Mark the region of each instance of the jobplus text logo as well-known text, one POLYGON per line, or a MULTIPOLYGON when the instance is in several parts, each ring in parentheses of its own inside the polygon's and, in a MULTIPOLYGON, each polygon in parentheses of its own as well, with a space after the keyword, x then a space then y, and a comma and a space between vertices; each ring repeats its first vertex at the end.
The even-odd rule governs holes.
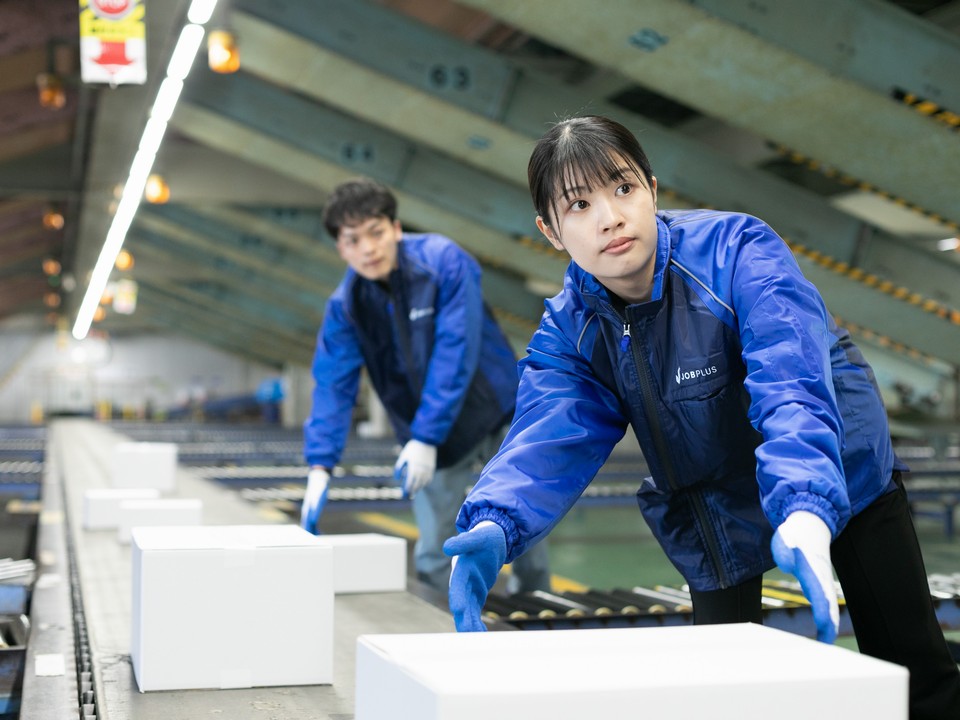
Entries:
POLYGON ((686 370, 686 371, 679 367, 677 368, 676 377, 677 384, 680 384, 685 381, 694 380, 716 374, 718 371, 717 366, 713 365, 712 366, 700 368, 693 370, 686 370))

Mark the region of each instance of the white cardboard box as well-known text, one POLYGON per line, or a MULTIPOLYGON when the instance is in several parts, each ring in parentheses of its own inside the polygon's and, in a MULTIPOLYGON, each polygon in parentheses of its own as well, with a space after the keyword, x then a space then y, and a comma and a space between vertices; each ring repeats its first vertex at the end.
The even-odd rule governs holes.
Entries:
POLYGON ((355 720, 518 720, 536 717, 554 720, 665 718, 728 720, 793 720, 907 719, 907 669, 779 630, 748 624, 709 626, 507 632, 359 636, 357 652, 355 720))
POLYGON ((407 574, 407 543, 405 539, 376 533, 321 535, 317 539, 334 550, 334 593, 397 592, 406 590, 407 574))
POLYGON ((131 528, 142 526, 202 525, 203 505, 202 500, 194 498, 157 498, 140 500, 124 500, 120 501, 117 531, 117 538, 120 543, 127 544, 131 541, 131 528))
POLYGON ((120 503, 125 500, 146 500, 159 498, 160 494, 158 490, 151 488, 97 488, 85 490, 83 498, 83 528, 88 529, 98 529, 117 528, 119 524, 120 508, 120 503))
POLYGON ((333 681, 333 550, 296 525, 248 526, 142 527, 133 529, 133 578, 131 659, 140 691, 159 690, 329 684, 333 681))
POLYGON ((121 442, 114 446, 112 455, 111 484, 118 488, 153 488, 163 492, 170 492, 175 489, 178 456, 177 445, 173 443, 143 442, 121 442))

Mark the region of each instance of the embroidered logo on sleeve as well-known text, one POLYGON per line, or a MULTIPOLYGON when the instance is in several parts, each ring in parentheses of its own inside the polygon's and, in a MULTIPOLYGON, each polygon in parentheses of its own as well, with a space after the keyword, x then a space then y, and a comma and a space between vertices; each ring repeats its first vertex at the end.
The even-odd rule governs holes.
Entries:
POLYGON ((426 307, 424 308, 414 308, 409 311, 409 320, 412 322, 434 314, 434 307, 426 307))

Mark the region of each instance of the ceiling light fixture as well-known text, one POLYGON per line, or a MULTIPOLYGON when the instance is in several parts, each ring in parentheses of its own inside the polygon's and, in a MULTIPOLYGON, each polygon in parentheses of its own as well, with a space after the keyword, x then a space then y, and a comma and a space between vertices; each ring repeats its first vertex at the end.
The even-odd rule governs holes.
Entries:
POLYGON ((223 74, 235 73, 240 67, 240 56, 235 34, 227 30, 214 30, 209 33, 207 44, 208 52, 208 65, 212 71, 223 74))
POLYGON ((62 79, 55 73, 50 72, 37 74, 36 80, 39 103, 42 107, 57 110, 63 108, 66 103, 66 95, 62 79))
POLYGON ((152 174, 148 177, 145 189, 145 199, 152 204, 163 204, 169 201, 170 197, 170 187, 164 178, 158 174, 152 174))
POLYGON ((183 81, 189 72, 203 39, 204 31, 203 25, 210 19, 217 0, 192 0, 187 16, 188 23, 182 30, 167 69, 167 74, 160 87, 122 192, 121 197, 80 306, 72 331, 73 336, 80 341, 88 334, 108 279, 142 198, 145 186, 166 128, 182 89, 183 81))
POLYGON ((52 230, 59 230, 63 228, 64 224, 64 217, 62 213, 55 208, 49 208, 44 211, 42 218, 42 224, 45 229, 52 230))
POLYGON ((47 257, 42 262, 42 269, 47 276, 58 275, 61 271, 61 266, 60 262, 53 258, 47 257))
POLYGON ((135 263, 134 256, 128 251, 124 249, 119 252, 115 264, 116 268, 121 271, 125 271, 133 268, 135 263))

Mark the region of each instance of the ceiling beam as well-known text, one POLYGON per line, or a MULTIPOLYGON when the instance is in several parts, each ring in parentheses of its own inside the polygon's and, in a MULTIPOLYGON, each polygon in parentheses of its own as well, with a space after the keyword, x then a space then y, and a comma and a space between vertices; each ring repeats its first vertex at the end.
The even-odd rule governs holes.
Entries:
POLYGON ((537 235, 534 218, 526 192, 519 186, 455 160, 341 111, 318 104, 250 75, 241 72, 227 78, 209 73, 196 77, 184 91, 183 101, 218 112, 264 134, 280 139, 318 158, 335 163, 358 174, 366 174, 389 185, 514 237, 537 235))
POLYGON ((243 267, 247 267, 273 279, 299 289, 314 292, 319 289, 328 292, 335 288, 338 277, 332 269, 316 262, 310 263, 307 258, 284 254, 281 250, 261 241, 260 236, 249 235, 243 236, 229 227, 210 222, 200 225, 202 218, 191 214, 188 209, 156 206, 147 210, 141 209, 134 222, 135 227, 160 234, 178 242, 200 250, 213 257, 223 257, 243 267))
POLYGON ((171 283, 154 284, 141 282, 138 292, 138 309, 141 295, 146 307, 163 306, 176 312, 178 316, 186 322, 217 328, 217 336, 230 339, 238 349, 247 347, 260 358, 270 358, 278 365, 288 360, 308 358, 313 350, 313 338, 309 337, 306 342, 299 338, 292 338, 259 320, 239 313, 227 302, 171 283))
POLYGON ((16 90, 35 85, 37 74, 48 71, 48 63, 47 50, 45 46, 36 46, 17 53, 0 57, 0 93, 16 90))
POLYGON ((960 143, 954 130, 884 96, 774 45, 741 28, 717 19, 691 4, 674 0, 634 0, 604 5, 603 12, 585 13, 580 0, 462 0, 463 4, 485 11, 505 22, 598 65, 618 71, 661 94, 792 149, 808 157, 832 165, 855 178, 954 222, 960 221, 955 188, 960 187, 960 143), (916 158, 937 158, 935 163, 917 163, 916 158))
POLYGON ((71 137, 73 125, 72 120, 58 120, 43 124, 36 124, 16 132, 3 135, 0 139, 0 162, 6 162, 13 159, 27 156, 55 146, 68 143, 71 137))
POLYGON ((960 113, 960 85, 957 81, 957 70, 960 66, 960 37, 893 3, 880 0, 806 0, 802 3, 759 3, 752 0, 690 0, 692 4, 712 15, 741 28, 766 42, 785 49, 839 77, 845 77, 887 97, 893 97, 897 91, 910 93, 960 113))
POLYGON ((221 282, 236 291, 245 293, 266 307, 272 306, 294 312, 303 317, 296 326, 315 328, 322 317, 322 296, 297 291, 282 283, 273 282, 262 272, 225 261, 221 258, 213 258, 155 233, 136 230, 128 240, 128 246, 137 258, 136 277, 155 282, 177 280, 195 282, 221 282))
MULTIPOLYGON (((179 107, 171 122, 182 132, 198 141, 232 152, 290 175, 327 193, 336 185, 366 173, 367 168, 362 165, 348 167, 316 157, 291 143, 242 122, 225 116, 220 110, 198 107, 188 101, 179 107)), ((393 186, 399 205, 400 216, 404 223, 442 233, 452 238, 487 265, 508 267, 516 272, 546 280, 555 280, 561 276, 568 262, 561 257, 552 257, 525 246, 508 235, 485 227, 457 212, 437 205, 400 187, 393 186)))
MULTIPOLYGON (((158 302, 150 302, 145 306, 141 316, 145 316, 143 322, 158 325, 168 331, 217 348, 230 354, 275 368, 283 367, 285 360, 281 355, 259 345, 252 345, 247 334, 240 336, 230 330, 225 330, 224 325, 213 318, 206 318, 202 315, 190 314, 181 307, 171 309, 172 303, 158 302)), ((142 333, 142 326, 138 326, 132 334, 142 333)))

